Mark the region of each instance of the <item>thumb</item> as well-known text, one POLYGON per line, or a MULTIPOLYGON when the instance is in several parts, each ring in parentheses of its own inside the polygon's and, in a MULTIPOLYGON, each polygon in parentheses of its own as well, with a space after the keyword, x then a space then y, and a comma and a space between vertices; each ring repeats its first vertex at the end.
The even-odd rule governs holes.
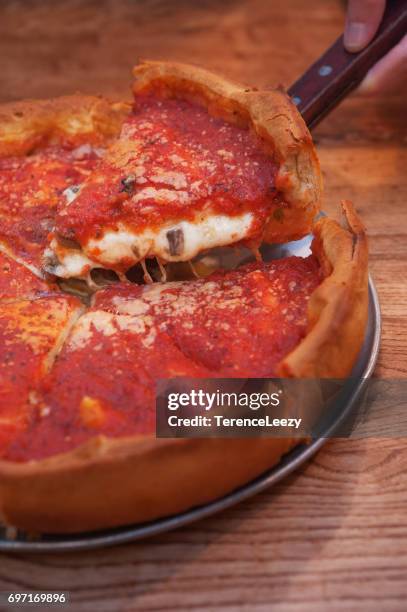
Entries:
POLYGON ((386 0, 349 0, 348 10, 346 20, 344 36, 344 45, 347 51, 352 52, 357 52, 363 49, 373 38, 376 33, 382 19, 385 7, 386 0))

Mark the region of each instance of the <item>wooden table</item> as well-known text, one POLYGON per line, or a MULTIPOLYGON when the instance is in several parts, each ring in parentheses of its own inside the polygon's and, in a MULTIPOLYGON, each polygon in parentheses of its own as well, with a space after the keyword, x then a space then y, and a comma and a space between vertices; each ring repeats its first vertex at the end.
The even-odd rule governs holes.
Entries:
MULTIPOLYGON (((305 467, 276 487, 228 511, 184 529, 140 543, 88 553, 64 555, 4 555, 0 557, 0 589, 69 589, 75 611, 240 610, 254 611, 407 610, 407 444, 405 439, 333 440, 305 467)), ((263 0, 233 0, 192 2, 188 0, 42 1, 3 1, 0 7, 1 100, 58 95, 76 90, 128 95, 130 68, 139 56, 176 59, 200 63, 256 85, 290 84, 342 30, 344 5, 337 0, 289 0, 278 2, 263 0)), ((378 287, 383 313, 382 348, 376 374, 383 377, 407 377, 407 311, 406 307, 407 241, 407 163, 403 127, 405 100, 401 97, 366 99, 356 95, 347 101, 315 131, 326 186, 325 209, 333 215, 341 198, 353 199, 370 232, 371 270, 378 287)))

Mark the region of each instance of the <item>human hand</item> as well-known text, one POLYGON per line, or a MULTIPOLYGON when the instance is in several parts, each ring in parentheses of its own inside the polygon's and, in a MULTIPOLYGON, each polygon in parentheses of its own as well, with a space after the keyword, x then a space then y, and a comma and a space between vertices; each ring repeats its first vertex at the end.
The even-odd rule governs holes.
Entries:
MULTIPOLYGON (((368 73, 360 86, 359 91, 365 94, 388 93, 399 92, 401 88, 405 89, 407 85, 407 35, 380 60, 375 65, 368 73)), ((387 0, 349 0, 344 36, 344 46, 348 52, 358 52, 367 46, 375 35, 382 19, 387 0)))

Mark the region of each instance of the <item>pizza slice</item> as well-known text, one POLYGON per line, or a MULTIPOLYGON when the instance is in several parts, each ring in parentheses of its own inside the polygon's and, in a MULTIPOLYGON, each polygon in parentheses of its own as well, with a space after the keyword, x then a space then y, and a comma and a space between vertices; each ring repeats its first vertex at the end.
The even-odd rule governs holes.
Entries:
POLYGON ((38 405, 39 397, 39 388, 45 375, 50 369, 57 353, 71 325, 82 309, 80 302, 74 297, 50 294, 36 299, 23 299, 0 303, 0 353, 2 357, 0 364, 0 453, 4 456, 15 437, 41 416, 38 405))
POLYGON ((43 251, 47 243, 48 235, 54 226, 57 206, 61 199, 74 193, 94 168, 111 138, 117 133, 128 107, 123 104, 112 104, 99 98, 80 96, 69 96, 46 101, 27 101, 1 105, 0 113, 0 245, 14 256, 27 262, 37 274, 41 275, 43 251))
POLYGON ((59 207, 52 240, 44 259, 46 271, 61 277, 86 277, 92 268, 99 267, 111 269, 122 275, 133 265, 148 258, 157 258, 160 264, 172 261, 189 261, 201 251, 218 246, 242 244, 256 250, 261 242, 282 242, 301 237, 310 231, 313 219, 320 206, 321 177, 317 159, 310 135, 299 113, 288 97, 280 90, 259 91, 236 84, 202 69, 186 65, 161 62, 144 62, 135 68, 134 101, 133 111, 124 122, 120 134, 75 194, 67 194, 65 205, 59 207))
POLYGON ((50 367, 61 342, 67 327, 80 309, 80 304, 76 299, 57 294, 59 288, 40 279, 26 266, 0 251, 0 352, 1 356, 0 369, 0 452, 4 453, 14 436, 25 428, 32 417, 38 396, 38 388, 43 377, 50 367))

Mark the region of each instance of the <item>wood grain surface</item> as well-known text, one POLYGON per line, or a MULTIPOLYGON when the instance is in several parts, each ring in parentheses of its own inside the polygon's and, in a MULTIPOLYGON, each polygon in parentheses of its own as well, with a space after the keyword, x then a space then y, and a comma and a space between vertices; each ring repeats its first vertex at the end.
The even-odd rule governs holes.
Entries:
MULTIPOLYGON (((275 488, 214 517, 145 542, 94 552, 64 555, 0 555, 0 590, 58 589, 71 592, 71 609, 79 612, 216 610, 279 611, 403 611, 407 609, 407 439, 331 440, 310 463, 275 488)), ((26 97, 44 97, 76 91, 128 95, 131 67, 138 57, 169 58, 199 63, 255 85, 288 85, 338 36, 343 26, 344 6, 339 0, 200 0, 35 1, 4 0, 0 5, 0 97, 2 101, 26 97)), ((404 97, 366 99, 356 94, 343 104, 314 131, 326 184, 325 209, 335 215, 340 198, 353 199, 370 233, 371 271, 378 287, 383 313, 382 347, 376 373, 380 377, 407 377, 407 165, 404 97)))

